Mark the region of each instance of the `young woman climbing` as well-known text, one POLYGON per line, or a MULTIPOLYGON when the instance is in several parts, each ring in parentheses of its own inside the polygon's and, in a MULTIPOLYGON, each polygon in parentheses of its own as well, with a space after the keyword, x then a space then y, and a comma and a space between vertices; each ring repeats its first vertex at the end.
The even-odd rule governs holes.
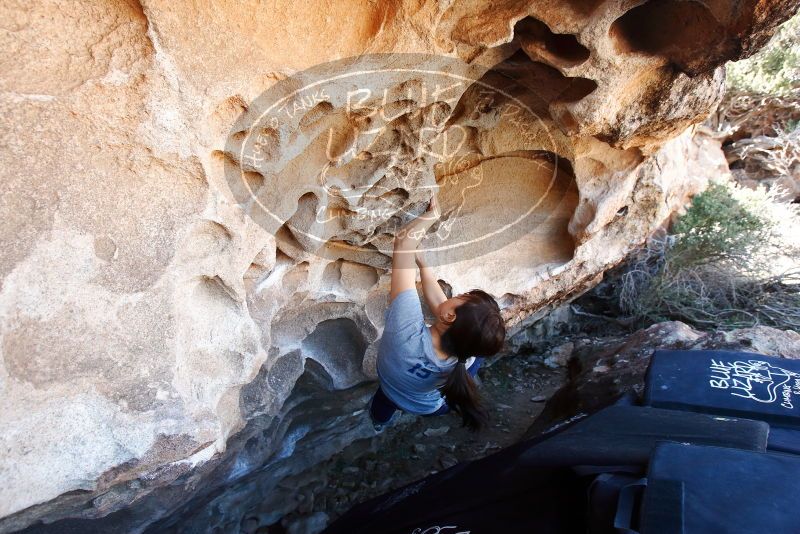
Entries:
POLYGON ((390 304, 385 313, 385 325, 377 356, 377 369, 380 385, 370 404, 370 415, 377 432, 390 422, 398 410, 425 416, 440 415, 453 410, 461 416, 463 424, 473 430, 480 430, 488 421, 488 414, 474 379, 483 357, 494 355, 502 348, 505 338, 505 326, 497 303, 491 295, 479 289, 474 289, 448 299, 417 249, 424 234, 440 216, 435 193, 426 211, 397 232, 394 242, 391 277, 390 304), (420 271, 424 299, 437 319, 430 327, 426 325, 416 287, 417 265, 420 271))

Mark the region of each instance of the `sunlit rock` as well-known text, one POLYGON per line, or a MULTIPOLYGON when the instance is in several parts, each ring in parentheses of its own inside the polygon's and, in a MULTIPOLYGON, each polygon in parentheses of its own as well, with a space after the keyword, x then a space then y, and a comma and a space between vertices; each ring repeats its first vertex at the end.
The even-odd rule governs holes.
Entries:
POLYGON ((248 497, 275 504, 275 521, 288 509, 278 483, 373 431, 361 412, 373 386, 375 357, 387 302, 392 239, 398 227, 422 211, 436 188, 446 209, 432 254, 439 278, 456 293, 479 286, 499 298, 512 335, 538 314, 584 291, 705 183, 697 164, 702 152, 684 130, 704 119, 723 93, 723 62, 753 53, 791 12, 787 2, 626 2, 594 0, 511 2, 319 2, 267 4, 253 0, 194 2, 149 0, 65 3, 5 2, 0 100, 4 121, 0 154, 2 229, 0 308, 0 533, 48 522, 55 533, 92 524, 120 533, 168 526, 181 516, 186 524, 229 531, 248 497), (298 107, 293 127, 266 124, 253 131, 260 96, 275 88, 287 90, 317 75, 351 74, 360 64, 401 66, 410 53, 429 57, 435 74, 468 80, 443 96, 431 92, 432 76, 419 70, 370 78, 383 89, 354 110, 335 99, 349 92, 344 81, 298 107), (259 158, 243 159, 241 150, 258 138, 259 158), (217 505, 231 514, 211 520, 207 506, 217 505), (494 87, 492 100, 480 89, 494 87))

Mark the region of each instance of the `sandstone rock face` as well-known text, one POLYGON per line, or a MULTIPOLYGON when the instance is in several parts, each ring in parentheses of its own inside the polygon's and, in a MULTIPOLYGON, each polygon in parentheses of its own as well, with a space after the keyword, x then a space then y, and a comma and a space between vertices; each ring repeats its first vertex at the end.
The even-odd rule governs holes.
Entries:
POLYGON ((445 206, 464 208, 449 219, 458 237, 486 234, 479 224, 533 204, 532 224, 472 256, 437 256, 439 275, 456 293, 478 286, 501 298, 511 334, 524 328, 528 318, 581 292, 702 186, 705 177, 695 167, 702 152, 684 129, 704 119, 723 92, 722 62, 753 53, 793 8, 788 1, 704 2, 565 0, 558 2, 293 2, 215 1, 114 0, 73 3, 12 1, 2 5, 0 101, 5 122, 2 138, 0 289, 0 532, 11 532, 37 523, 79 527, 92 520, 121 532, 166 525, 176 509, 202 517, 203 506, 226 486, 245 482, 275 502, 278 481, 371 431, 361 410, 369 392, 388 291, 391 239, 396 227, 420 211, 436 186, 445 206), (296 113, 296 129, 237 130, 268 89, 299 83, 310 68, 330 62, 329 78, 348 64, 395 62, 405 54, 426 54, 443 62, 435 67, 471 80, 441 100, 414 93, 428 80, 421 75, 372 79, 387 92, 362 101, 363 108, 394 117, 368 136, 368 116, 324 97, 296 113), (322 169, 331 169, 331 181, 358 191, 380 185, 394 209, 381 212, 372 197, 323 197, 307 186, 322 169), (481 99, 480 84, 491 85, 531 112, 522 119, 499 112, 505 101, 481 99), (237 157, 233 145, 263 133, 263 167, 237 157), (369 226, 354 216, 317 221, 320 206, 350 214, 373 207, 383 219, 369 226), (280 226, 273 228, 253 206, 267 198, 280 208, 280 226), (469 199, 453 186, 478 170, 485 179, 469 199), (440 150, 447 133, 464 141, 456 153, 440 150), (375 157, 387 149, 397 149, 402 157, 375 157), (231 169, 244 180, 230 181, 231 169))

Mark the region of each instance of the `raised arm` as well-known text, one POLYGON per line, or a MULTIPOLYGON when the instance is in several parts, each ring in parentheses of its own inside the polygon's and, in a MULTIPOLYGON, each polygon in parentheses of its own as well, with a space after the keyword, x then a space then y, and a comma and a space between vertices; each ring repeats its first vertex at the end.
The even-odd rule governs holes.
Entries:
POLYGON ((415 288, 416 274, 416 251, 418 246, 428 229, 441 216, 435 194, 435 192, 426 211, 418 217, 407 224, 398 231, 394 240, 393 249, 390 296, 390 302, 401 292, 410 288, 415 288))
POLYGON ((419 268, 422 284, 423 294, 427 304, 431 312, 435 313, 439 305, 447 299, 447 298, 431 268, 425 262, 422 254, 418 252, 416 256, 416 263, 419 268))

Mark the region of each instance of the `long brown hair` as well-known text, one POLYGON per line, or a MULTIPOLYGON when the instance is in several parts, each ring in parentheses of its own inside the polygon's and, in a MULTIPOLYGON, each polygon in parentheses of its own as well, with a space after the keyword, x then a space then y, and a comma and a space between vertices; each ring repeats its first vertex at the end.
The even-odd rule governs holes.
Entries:
POLYGON ((455 309, 456 319, 441 336, 441 346, 444 351, 458 358, 458 362, 441 389, 443 395, 448 405, 462 417, 463 424, 472 430, 480 430, 488 424, 489 415, 481 395, 474 381, 466 369, 466 360, 471 356, 492 356, 501 350, 505 341, 505 325, 500 312, 499 305, 491 295, 479 289, 473 289, 461 295, 466 301, 455 309))

